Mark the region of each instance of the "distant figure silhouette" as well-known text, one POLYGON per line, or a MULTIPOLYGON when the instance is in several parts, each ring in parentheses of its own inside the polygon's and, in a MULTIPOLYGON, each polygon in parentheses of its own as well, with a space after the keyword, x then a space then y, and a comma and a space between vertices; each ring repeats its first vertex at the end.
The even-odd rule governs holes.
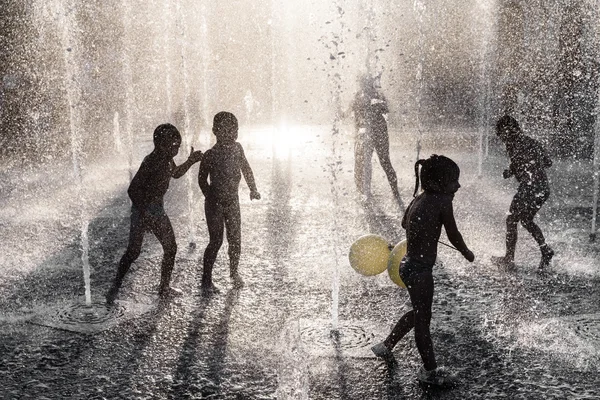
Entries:
POLYGON ((404 314, 384 341, 371 348, 377 356, 390 361, 394 360, 392 348, 414 327, 415 341, 424 365, 419 371, 417 378, 423 382, 438 385, 451 384, 455 377, 443 368, 438 368, 435 357, 430 332, 434 286, 432 271, 437 255, 437 247, 442 227, 444 227, 450 241, 470 263, 474 260, 474 256, 465 243, 457 227, 453 212, 453 196, 460 187, 459 181, 460 169, 453 160, 443 156, 433 155, 428 159, 415 162, 416 185, 414 194, 416 195, 419 187, 419 166, 421 166, 420 174, 423 191, 411 201, 402 219, 402 227, 406 230, 407 242, 407 251, 400 265, 400 276, 407 288, 413 309, 404 314))
POLYGON ((541 253, 541 260, 539 266, 541 272, 547 267, 554 254, 553 250, 546 244, 543 234, 537 224, 532 220, 550 195, 549 183, 545 170, 551 166, 552 162, 548 155, 539 142, 534 139, 524 135, 517 121, 512 117, 507 115, 499 119, 496 125, 496 133, 504 143, 510 160, 510 166, 502 173, 505 179, 515 176, 520 185, 511 203, 508 216, 506 220, 507 231, 506 236, 506 254, 502 257, 492 257, 493 263, 508 269, 514 269, 514 261, 517 238, 517 225, 519 221, 525 229, 530 233, 539 245, 541 253))
POLYGON ((178 153, 181 143, 181 136, 176 127, 170 124, 161 124, 155 130, 153 136, 154 150, 144 158, 128 189, 128 194, 132 202, 131 212, 129 242, 127 249, 119 263, 115 280, 106 297, 107 304, 112 304, 115 300, 124 278, 132 263, 139 257, 145 232, 149 231, 155 235, 162 246, 164 254, 162 259, 161 276, 159 287, 159 297, 165 298, 178 293, 178 290, 171 288, 170 284, 177 248, 175 237, 171 222, 165 212, 163 198, 168 189, 171 178, 179 178, 184 175, 193 164, 201 160, 202 151, 194 151, 192 146, 190 157, 182 164, 177 166, 173 159, 178 153))
POLYGON ((230 263, 230 275, 236 288, 242 287, 244 283, 239 273, 238 268, 241 251, 241 217, 238 191, 242 173, 250 189, 250 199, 260 199, 260 195, 257 190, 252 170, 246 158, 241 144, 236 141, 238 136, 238 119, 230 112, 219 112, 214 116, 213 129, 217 142, 212 148, 206 151, 199 168, 198 183, 205 197, 205 212, 207 225, 209 233, 209 243, 204 253, 203 262, 203 270, 201 287, 203 294, 208 295, 219 292, 212 281, 212 270, 219 250, 223 242, 224 229, 226 230, 230 263))
POLYGON ((395 199, 399 206, 403 206, 398 187, 397 176, 390 159, 389 150, 389 138, 386 117, 389 112, 386 98, 381 91, 380 80, 379 76, 374 78, 367 74, 359 76, 359 88, 347 112, 340 112, 343 117, 350 113, 354 114, 356 132, 355 149, 355 184, 360 194, 365 201, 371 197, 371 185, 372 169, 371 162, 374 149, 375 150, 392 190, 395 199))

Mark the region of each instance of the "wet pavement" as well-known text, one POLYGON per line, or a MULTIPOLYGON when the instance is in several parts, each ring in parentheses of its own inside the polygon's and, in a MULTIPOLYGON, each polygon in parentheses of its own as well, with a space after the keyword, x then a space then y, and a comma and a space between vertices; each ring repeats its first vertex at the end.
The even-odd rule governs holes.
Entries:
MULTIPOLYGON (((81 209, 89 218, 89 254, 92 298, 99 302, 110 284, 127 242, 129 203, 125 193, 129 178, 124 156, 84 168, 84 197, 79 197, 72 183, 50 169, 26 171, 3 182, 0 217, 4 253, 0 262, 0 398, 12 399, 412 399, 417 398, 470 399, 591 399, 599 397, 600 334, 599 245, 588 243, 589 209, 586 188, 586 164, 560 163, 550 173, 555 193, 539 215, 540 225, 558 254, 548 275, 536 274, 539 255, 532 239, 520 228, 516 272, 500 271, 489 263, 489 256, 501 254, 504 248, 504 219, 515 185, 500 178, 504 157, 490 155, 479 178, 475 140, 455 141, 449 151, 426 141, 423 154, 442 153, 455 159, 461 168, 461 185, 453 203, 459 228, 477 258, 472 265, 451 249, 440 247, 439 263, 433 271, 436 282, 432 331, 438 361, 459 373, 460 385, 450 391, 421 387, 414 377, 421 363, 411 335, 402 340, 394 351, 398 363, 391 367, 364 350, 382 338, 409 306, 407 292, 395 286, 386 276, 363 277, 350 268, 347 255, 351 243, 364 233, 377 233, 396 243, 405 236, 400 226, 401 212, 394 203, 383 172, 374 157, 374 200, 367 206, 362 205, 354 192, 351 135, 341 135, 333 141, 328 127, 296 127, 287 141, 262 128, 248 129, 240 135, 263 199, 251 202, 245 184, 240 189, 243 237, 240 270, 247 285, 235 291, 229 280, 226 245, 220 250, 213 276, 222 293, 207 299, 199 296, 200 259, 207 240, 202 198, 195 183, 196 165, 191 171, 193 179, 173 180, 165 204, 175 228, 179 246, 173 282, 185 295, 159 307, 156 300, 161 250, 155 238, 147 237, 141 256, 128 275, 119 299, 133 303, 153 305, 150 311, 90 335, 29 323, 45 309, 83 302, 84 289, 81 255, 81 209), (192 188, 193 229, 190 234, 188 191, 192 188), (337 305, 331 298, 336 282, 340 285, 337 305), (337 317, 338 335, 329 335, 337 317)), ((413 192, 414 139, 400 136, 391 144, 392 161, 398 174, 403 197, 407 203, 413 192)), ((138 162, 150 144, 144 141, 139 147, 138 162)))

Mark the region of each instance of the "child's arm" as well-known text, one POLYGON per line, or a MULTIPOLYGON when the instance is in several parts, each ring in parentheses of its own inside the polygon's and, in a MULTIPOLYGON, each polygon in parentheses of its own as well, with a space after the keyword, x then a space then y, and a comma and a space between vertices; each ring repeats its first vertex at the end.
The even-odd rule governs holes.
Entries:
POLYGON ((539 154, 539 158, 541 163, 541 167, 545 169, 546 168, 548 168, 552 166, 552 161, 549 156, 547 152, 543 147, 544 146, 539 145, 539 150, 538 148, 539 154))
POLYGON ((240 153, 240 160, 241 166, 240 164, 241 171, 248 186, 250 190, 250 198, 251 200, 255 199, 260 200, 260 194, 257 190, 253 172, 245 156, 242 146, 238 142, 238 150, 240 153))
POLYGON ((209 171, 210 171, 209 164, 209 157, 205 156, 202 160, 200 164, 198 176, 198 183, 201 190, 206 199, 208 197, 210 190, 210 185, 208 181, 209 171))
POLYGON ((194 163, 199 162, 202 158, 202 151, 199 150, 195 152, 193 147, 191 147, 191 151, 190 155, 186 161, 182 165, 176 166, 173 170, 173 175, 172 173, 173 178, 177 179, 184 175, 194 163))
POLYGON ((508 168, 503 171, 503 178, 506 179, 507 179, 513 176, 514 175, 514 171, 513 164, 511 163, 508 168))
POLYGON ((416 198, 413 198, 413 199, 409 204, 406 209, 403 216, 401 223, 402 228, 406 230, 408 229, 408 224, 407 226, 408 220, 408 215, 414 202, 416 198))
POLYGON ((446 231, 446 233, 452 245, 454 245, 467 260, 471 262, 474 260, 474 255, 469 249, 465 243, 462 236, 457 227, 455 219, 453 213, 453 207, 451 201, 442 206, 441 212, 442 216, 442 221, 446 231))

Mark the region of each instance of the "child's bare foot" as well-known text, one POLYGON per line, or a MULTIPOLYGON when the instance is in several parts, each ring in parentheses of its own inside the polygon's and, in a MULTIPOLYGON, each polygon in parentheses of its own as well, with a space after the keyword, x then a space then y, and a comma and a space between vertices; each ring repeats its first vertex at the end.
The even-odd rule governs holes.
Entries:
POLYGON ((216 295, 220 293, 220 291, 215 285, 211 283, 212 284, 202 285, 201 288, 202 296, 208 297, 209 296, 216 295))
POLYGON ((491 258, 491 262, 495 265, 504 269, 508 271, 513 271, 517 268, 516 267, 513 260, 505 256, 500 257, 496 256, 492 256, 491 258))
POLYGON ((168 287, 161 287, 159 290, 159 297, 162 299, 166 299, 175 297, 179 297, 183 295, 183 291, 179 289, 167 286, 168 287))
POLYGON ((117 297, 119 289, 120 288, 113 285, 109 290, 105 296, 107 305, 113 305, 117 297))
POLYGON ((383 359, 386 361, 390 361, 394 359, 394 355, 392 351, 382 342, 371 347, 372 352, 378 357, 383 359))
POLYGON ((417 377, 420 383, 428 384, 436 386, 445 387, 453 387, 458 383, 458 379, 456 375, 449 371, 444 367, 439 367, 433 370, 428 371, 421 367, 418 372, 417 377))
POLYGON ((545 245, 540 247, 540 249, 542 253, 541 262, 540 260, 539 270, 543 270, 548 267, 550 262, 554 255, 554 251, 547 245, 545 245))
POLYGON ((231 277, 233 284, 234 289, 241 289, 244 285, 245 284, 242 278, 239 274, 233 274, 231 277))

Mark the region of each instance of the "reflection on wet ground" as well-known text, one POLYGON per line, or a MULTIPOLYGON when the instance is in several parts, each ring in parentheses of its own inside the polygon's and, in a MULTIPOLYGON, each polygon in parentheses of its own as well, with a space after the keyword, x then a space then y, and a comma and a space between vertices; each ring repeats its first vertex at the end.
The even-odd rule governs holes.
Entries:
MULTIPOLYGON (((478 258, 470 265, 451 249, 440 248, 440 259, 435 269, 436 289, 432 330, 438 359, 458 373, 462 383, 454 390, 440 391, 418 385, 414 376, 421 363, 412 337, 405 338, 395 349, 396 363, 389 366, 369 355, 367 346, 383 337, 409 306, 406 294, 384 275, 368 278, 357 275, 349 266, 346 255, 351 242, 364 233, 377 233, 396 243, 403 238, 400 212, 394 204, 383 172, 374 167, 374 199, 362 205, 353 190, 351 136, 339 143, 342 165, 333 199, 326 128, 307 127, 286 152, 256 140, 259 129, 240 136, 264 199, 251 202, 244 186, 240 190, 243 235, 241 271, 247 286, 235 291, 229 279, 226 247, 220 252, 213 276, 222 293, 209 298, 199 296, 200 259, 207 241, 201 194, 193 188, 197 247, 179 246, 173 282, 185 295, 159 306, 156 301, 156 286, 159 280, 160 246, 154 238, 147 238, 142 254, 127 277, 120 299, 133 303, 153 305, 146 313, 94 334, 82 334, 26 323, 43 309, 59 310, 59 305, 78 303, 84 293, 78 241, 78 206, 64 182, 36 189, 16 190, 1 200, 0 227, 5 247, 0 270, 0 390, 5 398, 140 399, 198 398, 247 399, 289 398, 300 399, 384 399, 597 398, 598 385, 600 308, 597 245, 586 242, 587 220, 574 218, 565 199, 552 199, 540 215, 541 225, 558 252, 552 270, 543 277, 535 273, 539 257, 532 240, 522 233, 517 252, 517 272, 500 271, 489 264, 489 256, 504 251, 504 217, 514 188, 498 176, 504 159, 492 156, 485 165, 483 178, 477 178, 477 156, 467 151, 453 153, 434 148, 423 150, 451 155, 461 165, 461 188, 455 199, 455 211, 461 231, 478 258), (338 334, 331 333, 332 281, 336 261, 340 269, 339 315, 338 334)), ((90 225, 89 230, 93 301, 100 301, 110 282, 127 240, 128 204, 125 193, 129 173, 117 162, 88 171, 90 225)), ((165 203, 181 243, 188 239, 186 180, 173 181, 165 203)), ((413 154, 399 141, 391 151, 406 204, 413 191, 413 154)), ((552 177, 554 185, 562 181, 561 171, 555 170, 552 177)), ((77 310, 66 313, 77 320, 77 310)))

